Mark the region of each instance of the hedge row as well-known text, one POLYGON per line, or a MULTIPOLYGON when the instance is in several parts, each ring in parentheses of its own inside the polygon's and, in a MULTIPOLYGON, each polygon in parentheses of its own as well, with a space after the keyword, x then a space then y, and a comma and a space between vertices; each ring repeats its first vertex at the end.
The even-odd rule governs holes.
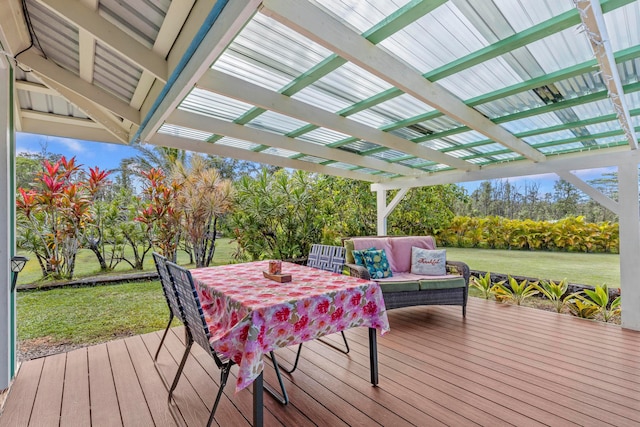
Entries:
POLYGON ((599 253, 618 253, 619 245, 619 227, 617 223, 604 222, 600 223, 586 223, 583 216, 571 217, 556 221, 513 220, 495 216, 483 218, 456 216, 449 227, 436 233, 438 244, 444 246, 470 248, 512 249, 599 253))

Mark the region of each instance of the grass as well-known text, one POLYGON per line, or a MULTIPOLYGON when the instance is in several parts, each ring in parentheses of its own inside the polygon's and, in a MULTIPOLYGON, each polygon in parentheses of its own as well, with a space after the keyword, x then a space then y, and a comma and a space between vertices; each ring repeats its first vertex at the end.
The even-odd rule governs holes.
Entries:
MULTIPOLYGON (((74 278, 89 277, 102 274, 120 274, 126 272, 132 272, 130 265, 124 262, 120 262, 112 272, 100 272, 98 261, 94 253, 87 249, 82 249, 77 253, 74 278)), ((25 255, 31 259, 26 263, 24 270, 19 274, 17 284, 44 283, 41 270, 37 261, 33 255, 28 253, 19 253, 25 255)), ((216 251, 212 265, 227 264, 232 258, 232 254, 235 249, 235 245, 231 243, 229 238, 220 238, 216 240, 216 251)), ((145 257, 144 266, 144 271, 154 271, 155 267, 151 253, 150 251, 145 257)), ((185 266, 189 260, 188 255, 183 251, 179 251, 178 256, 178 263, 185 266)))
POLYGON ((559 281, 564 278, 568 279, 570 283, 575 283, 595 286, 605 283, 611 287, 620 287, 619 254, 597 254, 554 252, 545 252, 455 248, 447 248, 447 259, 466 262, 472 270, 490 271, 491 272, 559 281))
MULTIPOLYGON (((168 312, 159 281, 153 281, 92 287, 55 289, 44 291, 18 292, 18 340, 34 340, 52 345, 59 343, 84 344, 103 342, 122 336, 140 334, 164 328, 168 319, 168 312)), ((447 248, 447 259, 465 261, 473 269, 491 272, 558 280, 567 277, 570 282, 593 285, 606 283, 612 286, 619 286, 619 255, 538 252, 447 248)), ((227 239, 219 239, 213 265, 229 264, 234 247, 227 239)), ((84 251, 78 259, 78 273, 85 275, 95 274, 96 264, 92 253, 84 251)), ((32 259, 26 267, 36 270, 26 274, 21 273, 19 283, 29 283, 28 277, 40 278, 37 264, 32 259)), ((153 270, 153 262, 150 255, 144 270, 153 270)), ((189 259, 182 253, 178 261, 185 264, 189 259)))

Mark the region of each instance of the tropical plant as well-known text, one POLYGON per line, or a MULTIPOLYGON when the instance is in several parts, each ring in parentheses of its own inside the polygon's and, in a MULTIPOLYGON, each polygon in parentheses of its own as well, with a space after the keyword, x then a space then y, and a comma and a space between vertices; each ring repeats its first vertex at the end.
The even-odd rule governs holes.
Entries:
POLYGON ((537 282, 529 283, 527 279, 524 280, 518 284, 517 280, 509 276, 508 279, 508 287, 503 283, 496 283, 492 288, 496 300, 500 302, 511 301, 517 305, 521 305, 523 301, 530 297, 539 293, 537 286, 537 282))
POLYGON ((607 322, 614 316, 620 313, 621 296, 616 297, 609 305, 610 296, 608 288, 606 284, 601 285, 596 285, 594 289, 595 290, 585 289, 584 293, 597 308, 597 311, 601 314, 604 321, 607 322))
POLYGON ((175 199, 179 188, 177 184, 168 182, 164 173, 161 169, 152 168, 149 172, 140 172, 145 180, 143 194, 146 203, 142 206, 135 220, 143 224, 146 237, 151 244, 159 249, 160 253, 170 260, 176 260, 177 250, 181 235, 181 212, 175 208, 175 199))
POLYGON ((36 175, 34 185, 30 190, 20 188, 16 204, 18 219, 19 234, 29 235, 22 242, 27 244, 38 260, 44 277, 51 276, 55 278, 72 278, 75 267, 75 258, 82 242, 83 234, 95 219, 92 210, 92 200, 106 182, 107 173, 96 168, 92 170, 90 180, 81 180, 82 173, 74 158, 68 159, 63 157, 53 164, 46 160, 42 162, 43 169, 36 175))
POLYGON ((571 298, 575 295, 573 294, 565 296, 568 290, 568 280, 565 278, 557 283, 553 281, 544 281, 540 284, 535 286, 546 298, 550 300, 558 313, 560 313, 570 298, 571 298))
POLYGON ((209 167, 204 157, 197 155, 192 155, 188 166, 181 162, 177 162, 172 172, 172 177, 178 188, 175 200, 175 208, 182 213, 182 222, 186 237, 191 245, 195 259, 196 267, 207 267, 214 257, 218 218, 230 211, 232 199, 232 190, 231 181, 222 178, 216 169, 209 167))
MULTIPOLYGON (((471 277, 470 285, 474 287, 480 291, 483 298, 488 300, 494 294, 494 290, 491 277, 488 271, 484 276, 474 277, 476 276, 471 277)), ((503 281, 496 282, 496 285, 505 283, 504 279, 503 281)))
POLYGON ((585 298, 580 295, 575 295, 574 298, 569 299, 567 306, 573 315, 581 318, 592 319, 596 316, 599 311, 599 307, 590 300, 585 298))

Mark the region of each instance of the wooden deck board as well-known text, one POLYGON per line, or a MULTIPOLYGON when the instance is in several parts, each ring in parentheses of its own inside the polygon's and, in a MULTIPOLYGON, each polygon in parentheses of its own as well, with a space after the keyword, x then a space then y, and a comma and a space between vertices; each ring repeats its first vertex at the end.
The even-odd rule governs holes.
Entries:
POLYGON ((82 348, 67 353, 66 367, 64 381, 64 387, 60 423, 60 427, 69 427, 76 426, 80 427, 90 425, 90 410, 89 387, 88 360, 87 348, 82 348))
MULTIPOLYGON (((283 377, 292 402, 283 407, 268 395, 264 396, 266 426, 361 425, 405 426, 440 425, 468 426, 603 425, 627 426, 640 424, 640 333, 598 323, 521 307, 506 306, 471 298, 467 318, 463 320, 458 307, 412 307, 389 311, 391 333, 378 338, 380 385, 373 388, 369 382, 368 339, 365 327, 347 331, 351 352, 346 356, 317 341, 305 343, 297 372, 283 377)), ((0 420, 0 426, 91 426, 107 425, 176 426, 167 406, 167 392, 151 359, 160 341, 160 331, 23 363, 9 393, 0 420)), ((210 356, 195 345, 174 395, 180 423, 191 427, 205 424, 218 387, 219 371, 210 356)), ((250 425, 252 418, 252 387, 235 394, 236 368, 233 368, 216 416, 216 425, 250 425)), ((172 381, 184 349, 182 327, 170 331, 157 363, 166 380, 172 381)), ((277 350, 278 358, 285 364, 293 363, 296 347, 277 350)), ((270 361, 266 360, 265 381, 273 386, 277 385, 270 361)), ((325 337, 338 345, 340 335, 325 337)))

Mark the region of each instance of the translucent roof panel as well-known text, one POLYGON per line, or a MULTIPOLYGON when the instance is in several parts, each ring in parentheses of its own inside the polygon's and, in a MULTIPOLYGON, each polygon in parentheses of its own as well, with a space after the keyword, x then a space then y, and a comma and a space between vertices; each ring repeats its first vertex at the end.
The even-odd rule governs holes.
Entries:
POLYGON ((272 147, 269 148, 264 150, 263 149, 262 153, 279 156, 280 157, 285 157, 289 158, 300 153, 297 152, 283 149, 272 147))
POLYGON ((352 103, 358 102, 368 98, 392 87, 390 84, 352 63, 347 63, 325 76, 312 85, 340 99, 345 99, 352 103))
POLYGON ((281 134, 286 134, 308 124, 309 123, 304 122, 288 116, 271 111, 266 111, 266 112, 247 123, 246 126, 274 132, 281 134))
POLYGON ((604 18, 608 31, 609 37, 613 50, 616 51, 638 45, 640 44, 640 32, 636 29, 640 28, 640 3, 636 1, 605 14, 604 18))
POLYGON ((256 67, 247 57, 235 55, 231 50, 226 50, 220 57, 212 67, 212 68, 245 80, 274 91, 277 91, 291 81, 291 77, 282 74, 273 69, 264 67, 256 67))
POLYGON ((341 148, 350 151, 359 153, 382 147, 380 145, 363 140, 359 140, 342 146, 341 148))
POLYGON ((157 132, 160 133, 167 134, 173 136, 180 137, 202 141, 207 141, 213 134, 196 130, 178 126, 167 124, 163 124, 157 132))
POLYGON ((456 6, 451 2, 447 2, 430 13, 380 43, 384 47, 395 55, 421 72, 425 73, 484 47, 489 44, 456 6))
POLYGON ((315 143, 325 145, 350 137, 348 135, 328 129, 324 128, 319 128, 304 134, 296 138, 298 139, 315 143))
POLYGON ((575 137, 576 135, 575 133, 569 130, 564 130, 562 131, 554 132, 537 135, 530 137, 523 138, 523 140, 529 144, 534 145, 548 142, 553 141, 567 139, 575 137))
POLYGON ((304 156, 298 157, 298 160, 306 161, 312 163, 318 164, 326 162, 328 160, 321 158, 313 156, 305 155, 304 156))
MULTIPOLYGON (((229 54, 242 58, 246 57, 244 72, 262 68, 271 73, 287 76, 292 80, 328 56, 333 53, 265 15, 258 13, 254 17, 234 40, 228 48, 229 54)), ((256 72, 253 78, 248 81, 259 85, 260 72, 256 72)))
POLYGON ((293 98, 330 112, 336 112, 349 106, 353 103, 343 98, 334 96, 329 92, 318 87, 308 86, 295 94, 291 97, 293 98))
POLYGON ((191 92, 182 102, 178 108, 186 111, 230 121, 235 119, 243 114, 253 107, 251 104, 246 103, 201 89, 194 88, 191 92))
POLYGON ((479 141, 485 140, 487 138, 480 133, 476 131, 469 131, 461 133, 455 135, 451 135, 446 138, 452 140, 458 143, 463 144, 473 143, 479 141))
POLYGON ((572 0, 493 0, 493 1, 510 24, 514 31, 519 32, 552 18, 575 7, 572 0))
POLYGON ((503 58, 495 58, 484 62, 476 66, 461 71, 455 74, 437 81, 438 83, 457 96, 462 99, 468 99, 524 81, 508 64, 503 58))
POLYGON ((586 104, 582 104, 574 107, 572 109, 580 119, 587 119, 597 117, 614 113, 613 107, 609 98, 604 100, 590 103, 586 104))
POLYGON ((418 144, 424 147, 430 148, 438 150, 446 148, 454 147, 456 145, 452 143, 441 139, 434 139, 432 140, 420 143, 418 144))
POLYGON ((408 3, 410 0, 311 0, 312 3, 318 4, 337 17, 344 21, 361 34, 386 18, 398 9, 408 3))
POLYGON ((491 118, 500 117, 522 111, 528 110, 539 107, 544 106, 545 102, 538 95, 532 91, 528 91, 479 105, 474 107, 474 108, 482 113, 486 116, 491 118))
POLYGON ((379 104, 378 104, 370 109, 395 121, 397 121, 409 118, 435 110, 434 108, 423 102, 408 94, 403 94, 399 96, 379 104))
POLYGON ((349 116, 349 119, 359 122, 372 127, 378 128, 394 123, 396 120, 382 114, 380 114, 370 109, 368 110, 364 110, 357 113, 349 116))
POLYGON ((258 144, 234 138, 228 137, 224 137, 217 141, 216 140, 216 144, 228 146, 248 150, 254 150, 261 146, 258 144))
POLYGON ((372 156, 375 157, 382 159, 391 161, 402 158, 407 156, 407 154, 406 153, 395 150, 390 149, 373 154, 372 156))
POLYGON ((512 133, 518 133, 533 130, 542 129, 561 124, 562 123, 558 117, 558 116, 552 113, 546 113, 535 116, 502 123, 500 125, 512 133))
POLYGON ((593 52, 587 38, 584 34, 577 33, 574 26, 565 30, 529 44, 526 48, 535 58, 544 71, 548 73, 552 72, 593 59, 593 52))

